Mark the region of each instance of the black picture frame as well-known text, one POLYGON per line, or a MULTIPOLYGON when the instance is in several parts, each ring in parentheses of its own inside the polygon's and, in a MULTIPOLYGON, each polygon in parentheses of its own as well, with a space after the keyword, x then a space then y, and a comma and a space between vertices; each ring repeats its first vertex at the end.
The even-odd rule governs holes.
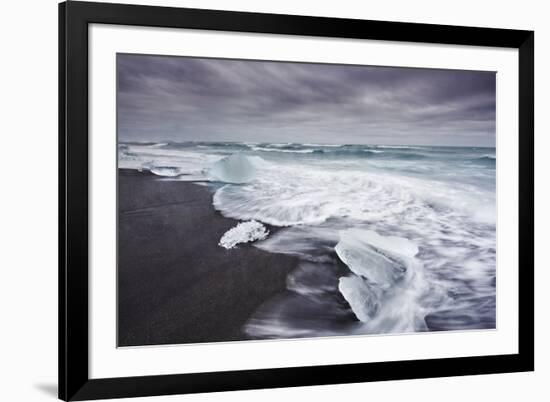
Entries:
POLYGON ((81 400, 159 395, 375 381, 528 371, 534 370, 534 32, 530 31, 330 18, 146 6, 69 1, 59 4, 59 398, 65 400, 81 400), (519 50, 519 150, 519 337, 518 354, 318 366, 98 379, 89 379, 88 265, 88 25, 92 23, 258 33, 312 36, 513 48, 519 50))

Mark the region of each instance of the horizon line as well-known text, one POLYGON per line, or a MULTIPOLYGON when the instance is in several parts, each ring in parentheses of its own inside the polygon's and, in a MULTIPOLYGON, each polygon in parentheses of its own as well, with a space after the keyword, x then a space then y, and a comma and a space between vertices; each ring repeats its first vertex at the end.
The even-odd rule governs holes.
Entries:
POLYGON ((378 143, 380 144, 370 143, 325 143, 317 142, 313 143, 285 142, 266 142, 268 141, 256 142, 252 141, 218 140, 205 141, 197 140, 178 141, 170 140, 157 140, 153 141, 141 140, 118 140, 117 144, 123 143, 146 144, 174 144, 197 143, 220 143, 243 144, 252 144, 256 145, 263 144, 297 145, 308 146, 333 146, 337 145, 342 146, 353 146, 357 145, 368 146, 375 146, 416 147, 442 147, 465 148, 496 148, 496 146, 478 145, 434 145, 412 144, 386 144, 378 143))

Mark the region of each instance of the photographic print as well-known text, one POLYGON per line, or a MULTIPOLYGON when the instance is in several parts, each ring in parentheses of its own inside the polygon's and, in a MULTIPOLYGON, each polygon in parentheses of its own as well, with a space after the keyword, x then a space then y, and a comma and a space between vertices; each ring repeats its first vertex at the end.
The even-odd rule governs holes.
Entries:
POLYGON ((278 339, 397 334, 436 331, 488 330, 496 328, 496 72, 129 54, 117 54, 118 215, 117 324, 118 347, 278 339))

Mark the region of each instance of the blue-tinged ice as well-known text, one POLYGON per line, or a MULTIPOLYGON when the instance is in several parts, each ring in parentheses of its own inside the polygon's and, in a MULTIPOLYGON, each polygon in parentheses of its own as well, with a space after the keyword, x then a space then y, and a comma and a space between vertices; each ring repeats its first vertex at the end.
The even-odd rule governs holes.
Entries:
POLYGON ((212 165, 208 173, 211 180, 235 184, 241 184, 249 182, 256 176, 256 169, 254 166, 252 161, 245 155, 239 152, 237 152, 220 160, 212 165))
POLYGON ((393 236, 381 236, 374 231, 357 229, 349 229, 340 232, 340 240, 335 247, 335 250, 340 259, 349 267, 352 272, 382 286, 387 286, 392 284, 403 275, 407 268, 408 260, 419 252, 416 245, 407 239, 393 236))

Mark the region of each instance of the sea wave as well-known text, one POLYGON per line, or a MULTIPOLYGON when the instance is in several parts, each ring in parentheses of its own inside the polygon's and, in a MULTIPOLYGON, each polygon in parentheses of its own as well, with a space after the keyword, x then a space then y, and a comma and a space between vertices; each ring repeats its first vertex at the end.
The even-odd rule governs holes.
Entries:
POLYGON ((409 149, 424 150, 428 147, 413 146, 399 145, 376 145, 377 148, 390 149, 409 149))
POLYGON ((315 152, 311 149, 283 149, 278 147, 274 148, 261 147, 257 146, 252 146, 251 149, 255 151, 268 152, 272 152, 291 153, 306 154, 315 152))

